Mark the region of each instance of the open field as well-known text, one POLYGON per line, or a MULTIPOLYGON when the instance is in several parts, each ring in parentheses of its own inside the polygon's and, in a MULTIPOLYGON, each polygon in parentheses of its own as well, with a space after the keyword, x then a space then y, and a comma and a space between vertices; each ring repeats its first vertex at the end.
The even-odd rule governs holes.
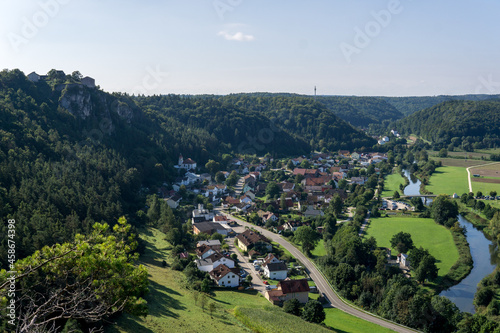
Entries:
POLYGON ((235 314, 237 318, 255 332, 270 333, 278 332, 282 333, 295 332, 314 332, 323 333, 332 332, 328 329, 320 326, 321 325, 309 323, 296 316, 282 312, 279 308, 269 305, 264 308, 255 308, 239 307, 235 309, 235 314))
POLYGON ((394 173, 385 177, 384 184, 384 190, 381 195, 383 197, 392 197, 395 191, 397 190, 401 192, 399 188, 400 183, 401 184, 405 184, 405 179, 398 173, 394 173))
POLYGON ((446 166, 437 168, 430 178, 430 184, 426 186, 426 189, 437 195, 441 194, 445 194, 452 195, 456 192, 459 195, 469 192, 468 183, 467 172, 465 168, 461 167, 446 166))
POLYGON ((437 161, 441 161, 442 165, 444 166, 461 167, 465 168, 473 166, 491 163, 491 161, 480 160, 462 159, 452 158, 448 158, 430 157, 433 159, 437 161))
POLYGON ((470 169, 472 184, 472 189, 475 194, 478 191, 484 192, 482 193, 488 196, 490 191, 497 191, 497 193, 500 193, 500 163, 491 163, 489 164, 472 168, 470 169), (480 175, 481 178, 473 177, 474 173, 480 175))
MULTIPOLYGON (((450 231, 443 226, 436 224, 432 219, 405 217, 389 217, 385 218, 372 218, 366 230, 366 237, 374 236, 377 241, 378 246, 386 247, 390 248, 390 240, 393 235, 401 231, 410 233, 415 246, 426 248, 437 260, 437 266, 439 270, 439 276, 444 276, 450 269, 459 257, 457 249, 455 245, 450 231)), ((394 249, 391 254, 398 255, 394 249)))
POLYGON ((388 333, 393 331, 380 326, 378 326, 366 321, 360 321, 359 319, 340 310, 335 308, 326 308, 325 310, 326 316, 325 323, 327 326, 334 327, 339 332, 360 333, 364 333, 368 332, 373 333, 388 333))

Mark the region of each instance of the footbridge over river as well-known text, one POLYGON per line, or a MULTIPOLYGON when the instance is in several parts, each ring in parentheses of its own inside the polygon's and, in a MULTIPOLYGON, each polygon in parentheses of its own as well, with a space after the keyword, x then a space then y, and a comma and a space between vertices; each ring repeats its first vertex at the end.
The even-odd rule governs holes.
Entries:
MULTIPOLYGON (((420 195, 402 195, 398 198, 400 199, 416 197, 420 197, 427 198, 436 197, 438 196, 433 194, 431 195, 422 195, 418 194, 420 195)), ((384 197, 381 199, 393 199, 392 195, 391 197, 384 197)))

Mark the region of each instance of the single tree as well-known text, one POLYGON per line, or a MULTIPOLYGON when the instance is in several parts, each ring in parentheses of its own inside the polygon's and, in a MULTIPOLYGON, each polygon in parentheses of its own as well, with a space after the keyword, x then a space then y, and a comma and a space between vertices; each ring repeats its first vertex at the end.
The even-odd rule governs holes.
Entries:
POLYGON ((284 312, 295 315, 296 316, 300 316, 301 314, 301 305, 297 298, 293 298, 289 300, 288 300, 283 303, 283 308, 284 312))
POLYGON ((447 225, 449 220, 452 219, 456 220, 458 213, 458 207, 456 203, 448 198, 448 196, 444 195, 439 195, 433 202, 431 208, 431 216, 437 223, 451 227, 454 223, 451 225, 447 225))
POLYGON ((399 199, 400 197, 400 195, 398 191, 396 190, 393 195, 394 200, 395 199, 399 199))
POLYGON ((325 319, 326 315, 323 307, 319 301, 315 300, 309 300, 305 305, 303 309, 301 317, 305 320, 309 322, 316 323, 322 323, 325 319))
POLYGON ((270 199, 278 197, 280 191, 280 187, 274 182, 271 182, 267 185, 265 193, 270 199))
POLYGON ((309 255, 312 250, 314 249, 318 240, 317 233, 309 226, 301 226, 295 231, 294 236, 295 241, 300 242, 302 246, 303 251, 307 254, 309 255))
POLYGON ((414 247, 413 242, 413 241, 410 234, 401 231, 393 236, 390 241, 392 249, 397 249, 400 253, 404 253, 414 247))

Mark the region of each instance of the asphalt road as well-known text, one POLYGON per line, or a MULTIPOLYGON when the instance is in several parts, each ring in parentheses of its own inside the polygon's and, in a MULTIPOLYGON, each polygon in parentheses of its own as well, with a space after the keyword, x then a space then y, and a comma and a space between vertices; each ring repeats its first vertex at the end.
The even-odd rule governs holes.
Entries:
MULTIPOLYGON (((267 238, 280 244, 286 249, 308 269, 310 276, 315 283, 320 293, 324 294, 332 306, 341 310, 354 316, 398 332, 410 333, 411 332, 417 332, 415 330, 390 322, 366 312, 357 309, 343 302, 336 294, 325 278, 314 264, 294 246, 279 235, 246 222, 240 219, 234 217, 219 210, 219 212, 225 215, 229 218, 236 221, 244 228, 245 226, 254 228, 263 234, 267 238)), ((241 229, 236 228, 235 232, 242 231, 241 229)))

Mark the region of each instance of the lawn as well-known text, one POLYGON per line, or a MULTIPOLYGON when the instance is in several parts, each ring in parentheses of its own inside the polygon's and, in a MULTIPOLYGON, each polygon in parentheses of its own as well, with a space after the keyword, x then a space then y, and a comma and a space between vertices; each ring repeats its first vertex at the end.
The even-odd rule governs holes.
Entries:
POLYGON ((318 257, 325 256, 326 254, 326 250, 324 244, 324 240, 322 239, 320 239, 315 248, 311 253, 314 257, 318 257))
POLYGON ((446 166, 444 167, 438 167, 435 171, 430 178, 430 184, 426 186, 426 190, 430 191, 436 195, 443 194, 454 195, 452 194, 456 193, 460 196, 461 194, 469 192, 468 183, 467 172, 465 168, 461 167, 446 166))
POLYGON ((441 162, 443 166, 461 167, 465 168, 478 165, 491 163, 490 161, 484 160, 463 159, 451 158, 445 158, 433 157, 431 158, 435 160, 441 162))
POLYGON ((394 173, 387 176, 386 177, 384 181, 384 190, 381 195, 383 197, 392 197, 395 191, 397 190, 401 193, 400 188, 399 189, 400 184, 405 184, 405 179, 398 173, 394 173))
POLYGON ((325 308, 326 318, 324 322, 327 326, 333 327, 339 332, 360 333, 364 333, 368 332, 373 333, 384 333, 395 332, 391 330, 374 324, 367 321, 361 320, 336 308, 325 308))
MULTIPOLYGON (((372 218, 366 230, 366 237, 374 236, 377 241, 378 246, 386 247, 390 248, 390 240, 394 234, 403 231, 411 234, 415 246, 419 247, 421 246, 429 251, 437 260, 437 266, 439 270, 439 276, 444 276, 459 258, 458 251, 455 245, 450 231, 443 226, 436 224, 432 219, 405 217, 388 217, 384 218, 372 218)), ((398 255, 394 249, 391 254, 398 255)))
POLYGON ((331 332, 329 329, 322 327, 317 324, 309 323, 296 316, 282 312, 279 308, 269 305, 264 308, 257 309, 257 308, 238 307, 235 311, 236 316, 251 329, 255 332, 269 333, 310 332, 326 333, 331 332))

